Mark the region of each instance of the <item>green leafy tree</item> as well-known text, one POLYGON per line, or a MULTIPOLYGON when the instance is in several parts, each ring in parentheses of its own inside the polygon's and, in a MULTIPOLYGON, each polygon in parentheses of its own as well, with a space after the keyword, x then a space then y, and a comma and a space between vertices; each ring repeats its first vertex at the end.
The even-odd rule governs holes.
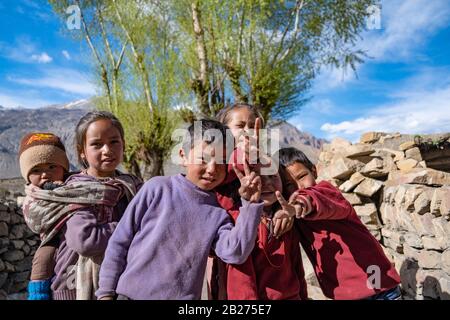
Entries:
POLYGON ((332 65, 338 68, 354 68, 363 61, 364 53, 355 49, 355 43, 364 26, 368 7, 377 0, 229 0, 73 0, 49 0, 56 12, 66 19, 65 9, 70 5, 78 4, 81 14, 81 29, 71 34, 86 43, 92 54, 95 73, 102 94, 95 100, 98 108, 112 111, 124 125, 127 143, 126 164, 133 174, 146 178, 163 173, 163 162, 173 145, 170 135, 181 119, 190 122, 197 118, 214 115, 227 103, 234 101, 251 103, 259 106, 265 119, 291 117, 308 99, 308 89, 317 73, 323 66, 332 65))

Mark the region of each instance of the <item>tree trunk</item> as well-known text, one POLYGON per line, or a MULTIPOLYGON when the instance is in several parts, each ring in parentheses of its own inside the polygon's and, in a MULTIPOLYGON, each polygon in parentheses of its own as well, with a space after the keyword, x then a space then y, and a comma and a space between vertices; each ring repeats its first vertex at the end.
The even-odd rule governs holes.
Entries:
POLYGON ((150 151, 146 153, 147 159, 147 160, 142 162, 141 167, 141 171, 144 181, 146 181, 151 178, 155 176, 163 176, 164 174, 163 161, 164 160, 162 154, 159 154, 161 153, 156 151, 150 152, 150 151))
POLYGON ((142 160, 134 159, 127 163, 126 165, 129 172, 144 181, 146 181, 155 176, 164 176, 164 170, 163 165, 164 163, 162 155, 158 155, 157 153, 153 152, 146 155, 148 157, 146 160, 142 160))
POLYGON ((201 14, 198 5, 198 3, 194 1, 191 5, 194 31, 197 49, 197 56, 199 63, 199 73, 197 79, 194 79, 194 83, 193 88, 198 97, 200 101, 200 108, 205 115, 210 115, 209 98, 209 90, 208 67, 207 54, 203 28, 201 22, 201 14))

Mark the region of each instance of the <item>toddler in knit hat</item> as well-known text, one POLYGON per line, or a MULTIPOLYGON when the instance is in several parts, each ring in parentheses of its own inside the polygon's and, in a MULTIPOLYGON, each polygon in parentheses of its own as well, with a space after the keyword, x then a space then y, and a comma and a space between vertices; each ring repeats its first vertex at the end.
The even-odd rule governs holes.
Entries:
MULTIPOLYGON (((27 183, 47 190, 52 190, 62 185, 65 177, 69 169, 69 161, 66 154, 65 148, 59 137, 51 133, 29 133, 23 137, 20 143, 19 154, 19 159, 21 174, 27 183)), ((44 245, 38 248, 33 258, 32 268, 28 290, 28 300, 50 300, 50 287, 55 261, 54 256, 59 242, 55 238, 44 245)))

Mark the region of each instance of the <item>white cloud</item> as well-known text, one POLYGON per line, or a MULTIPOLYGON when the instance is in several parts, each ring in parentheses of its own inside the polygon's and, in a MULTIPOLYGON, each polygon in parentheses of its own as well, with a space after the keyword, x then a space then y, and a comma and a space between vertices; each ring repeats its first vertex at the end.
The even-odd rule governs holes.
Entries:
POLYGON ((46 106, 54 104, 56 102, 43 99, 40 99, 35 96, 22 92, 18 93, 14 93, 8 94, 0 93, 0 106, 8 108, 14 108, 21 107, 32 108, 46 106))
POLYGON ((369 55, 377 59, 377 61, 383 60, 388 61, 404 61, 415 57, 415 50, 429 39, 431 35, 441 28, 447 26, 450 20, 450 7, 447 0, 435 0, 431 1, 425 0, 390 0, 382 2, 381 22, 383 30, 369 30, 363 35, 365 39, 362 43, 363 49, 367 50, 369 55))
POLYGON ((42 53, 37 55, 38 54, 34 54, 31 56, 31 60, 37 61, 39 63, 45 63, 43 64, 49 63, 54 59, 45 52, 42 53))
POLYGON ((15 39, 13 46, 4 42, 0 42, 0 55, 8 59, 15 61, 28 63, 31 62, 30 58, 32 54, 34 54, 36 50, 36 46, 34 42, 27 36, 20 36, 15 39))
POLYGON ((86 75, 78 71, 70 69, 54 68, 46 70, 41 77, 33 78, 15 77, 9 75, 8 80, 15 83, 32 87, 45 88, 49 88, 59 90, 70 93, 86 96, 90 96, 95 94, 95 88, 89 81, 86 75))
POLYGON ((339 136, 355 141, 359 138, 362 133, 370 131, 395 132, 408 133, 427 133, 450 132, 450 85, 445 87, 418 94, 413 92, 403 94, 404 98, 396 103, 378 106, 365 117, 361 117, 354 120, 344 121, 336 124, 326 123, 321 126, 321 129, 329 134, 328 138, 339 136))
POLYGON ((68 60, 71 60, 71 57, 68 51, 64 50, 63 49, 62 53, 64 57, 68 60))
MULTIPOLYGON (((366 63, 393 62, 410 62, 415 59, 424 59, 420 55, 420 48, 440 29, 446 27, 450 24, 450 6, 447 0, 410 0, 406 1, 400 0, 391 0, 387 1, 382 1, 382 9, 381 14, 382 30, 368 30, 362 33, 363 40, 357 46, 366 52, 368 56, 375 59, 366 59, 366 63)), ((314 91, 318 93, 326 92, 330 90, 342 87, 355 82, 356 77, 352 69, 347 71, 335 69, 334 67, 322 68, 320 74, 315 81, 314 91)), ((356 66, 357 70, 365 64, 356 66)))

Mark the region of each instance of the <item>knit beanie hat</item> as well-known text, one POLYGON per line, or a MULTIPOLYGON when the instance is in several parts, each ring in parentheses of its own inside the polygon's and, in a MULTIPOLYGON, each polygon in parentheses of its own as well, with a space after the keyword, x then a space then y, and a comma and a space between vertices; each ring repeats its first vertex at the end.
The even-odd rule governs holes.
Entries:
POLYGON ((65 148, 59 137, 51 133, 29 133, 22 138, 19 150, 19 160, 21 173, 25 180, 29 182, 28 176, 32 168, 40 164, 49 163, 56 164, 62 166, 67 173, 69 170, 69 162, 65 150, 65 148))

